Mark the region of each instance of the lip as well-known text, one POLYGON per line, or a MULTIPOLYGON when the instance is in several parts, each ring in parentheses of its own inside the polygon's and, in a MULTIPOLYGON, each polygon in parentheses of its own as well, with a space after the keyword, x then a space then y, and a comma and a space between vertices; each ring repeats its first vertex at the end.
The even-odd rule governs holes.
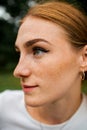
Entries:
POLYGON ((22 88, 25 93, 27 92, 31 92, 37 88, 39 86, 37 85, 22 85, 22 88))

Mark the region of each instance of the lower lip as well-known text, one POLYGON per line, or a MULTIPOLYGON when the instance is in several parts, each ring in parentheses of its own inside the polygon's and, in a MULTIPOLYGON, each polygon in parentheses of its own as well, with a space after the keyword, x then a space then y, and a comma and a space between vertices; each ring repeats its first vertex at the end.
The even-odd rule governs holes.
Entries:
POLYGON ((32 92, 35 88, 36 90, 37 86, 29 87, 27 87, 23 86, 23 90, 26 94, 26 92, 32 92))

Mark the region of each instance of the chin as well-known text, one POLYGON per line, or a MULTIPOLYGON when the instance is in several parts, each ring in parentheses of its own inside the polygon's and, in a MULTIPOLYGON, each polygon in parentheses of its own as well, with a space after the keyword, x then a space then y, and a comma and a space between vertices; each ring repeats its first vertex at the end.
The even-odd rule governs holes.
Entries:
POLYGON ((42 99, 40 98, 38 99, 34 97, 35 98, 31 97, 33 98, 26 96, 25 95, 24 102, 25 100, 25 105, 31 107, 40 107, 44 105, 43 101, 39 99, 42 99))

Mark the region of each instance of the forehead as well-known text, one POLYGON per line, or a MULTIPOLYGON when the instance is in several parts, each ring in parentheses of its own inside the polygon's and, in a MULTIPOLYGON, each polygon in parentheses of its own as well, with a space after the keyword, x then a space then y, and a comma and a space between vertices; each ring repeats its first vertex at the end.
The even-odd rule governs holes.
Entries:
POLYGON ((66 38, 66 33, 64 29, 56 24, 50 21, 39 18, 33 16, 29 16, 29 17, 25 19, 25 20, 22 24, 19 29, 17 38, 16 43, 20 43, 22 41, 23 43, 30 39, 30 40, 36 38, 40 38, 51 41, 51 43, 54 38, 56 39, 57 37, 57 39, 61 38, 62 39, 66 38))

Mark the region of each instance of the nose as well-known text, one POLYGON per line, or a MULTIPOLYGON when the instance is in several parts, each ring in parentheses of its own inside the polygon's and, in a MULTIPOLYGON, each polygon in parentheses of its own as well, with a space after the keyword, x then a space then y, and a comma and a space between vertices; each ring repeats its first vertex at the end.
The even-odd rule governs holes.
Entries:
POLYGON ((14 76, 18 78, 27 77, 29 76, 31 72, 30 73, 29 65, 27 63, 25 58, 24 60, 20 60, 17 65, 13 73, 14 76))

